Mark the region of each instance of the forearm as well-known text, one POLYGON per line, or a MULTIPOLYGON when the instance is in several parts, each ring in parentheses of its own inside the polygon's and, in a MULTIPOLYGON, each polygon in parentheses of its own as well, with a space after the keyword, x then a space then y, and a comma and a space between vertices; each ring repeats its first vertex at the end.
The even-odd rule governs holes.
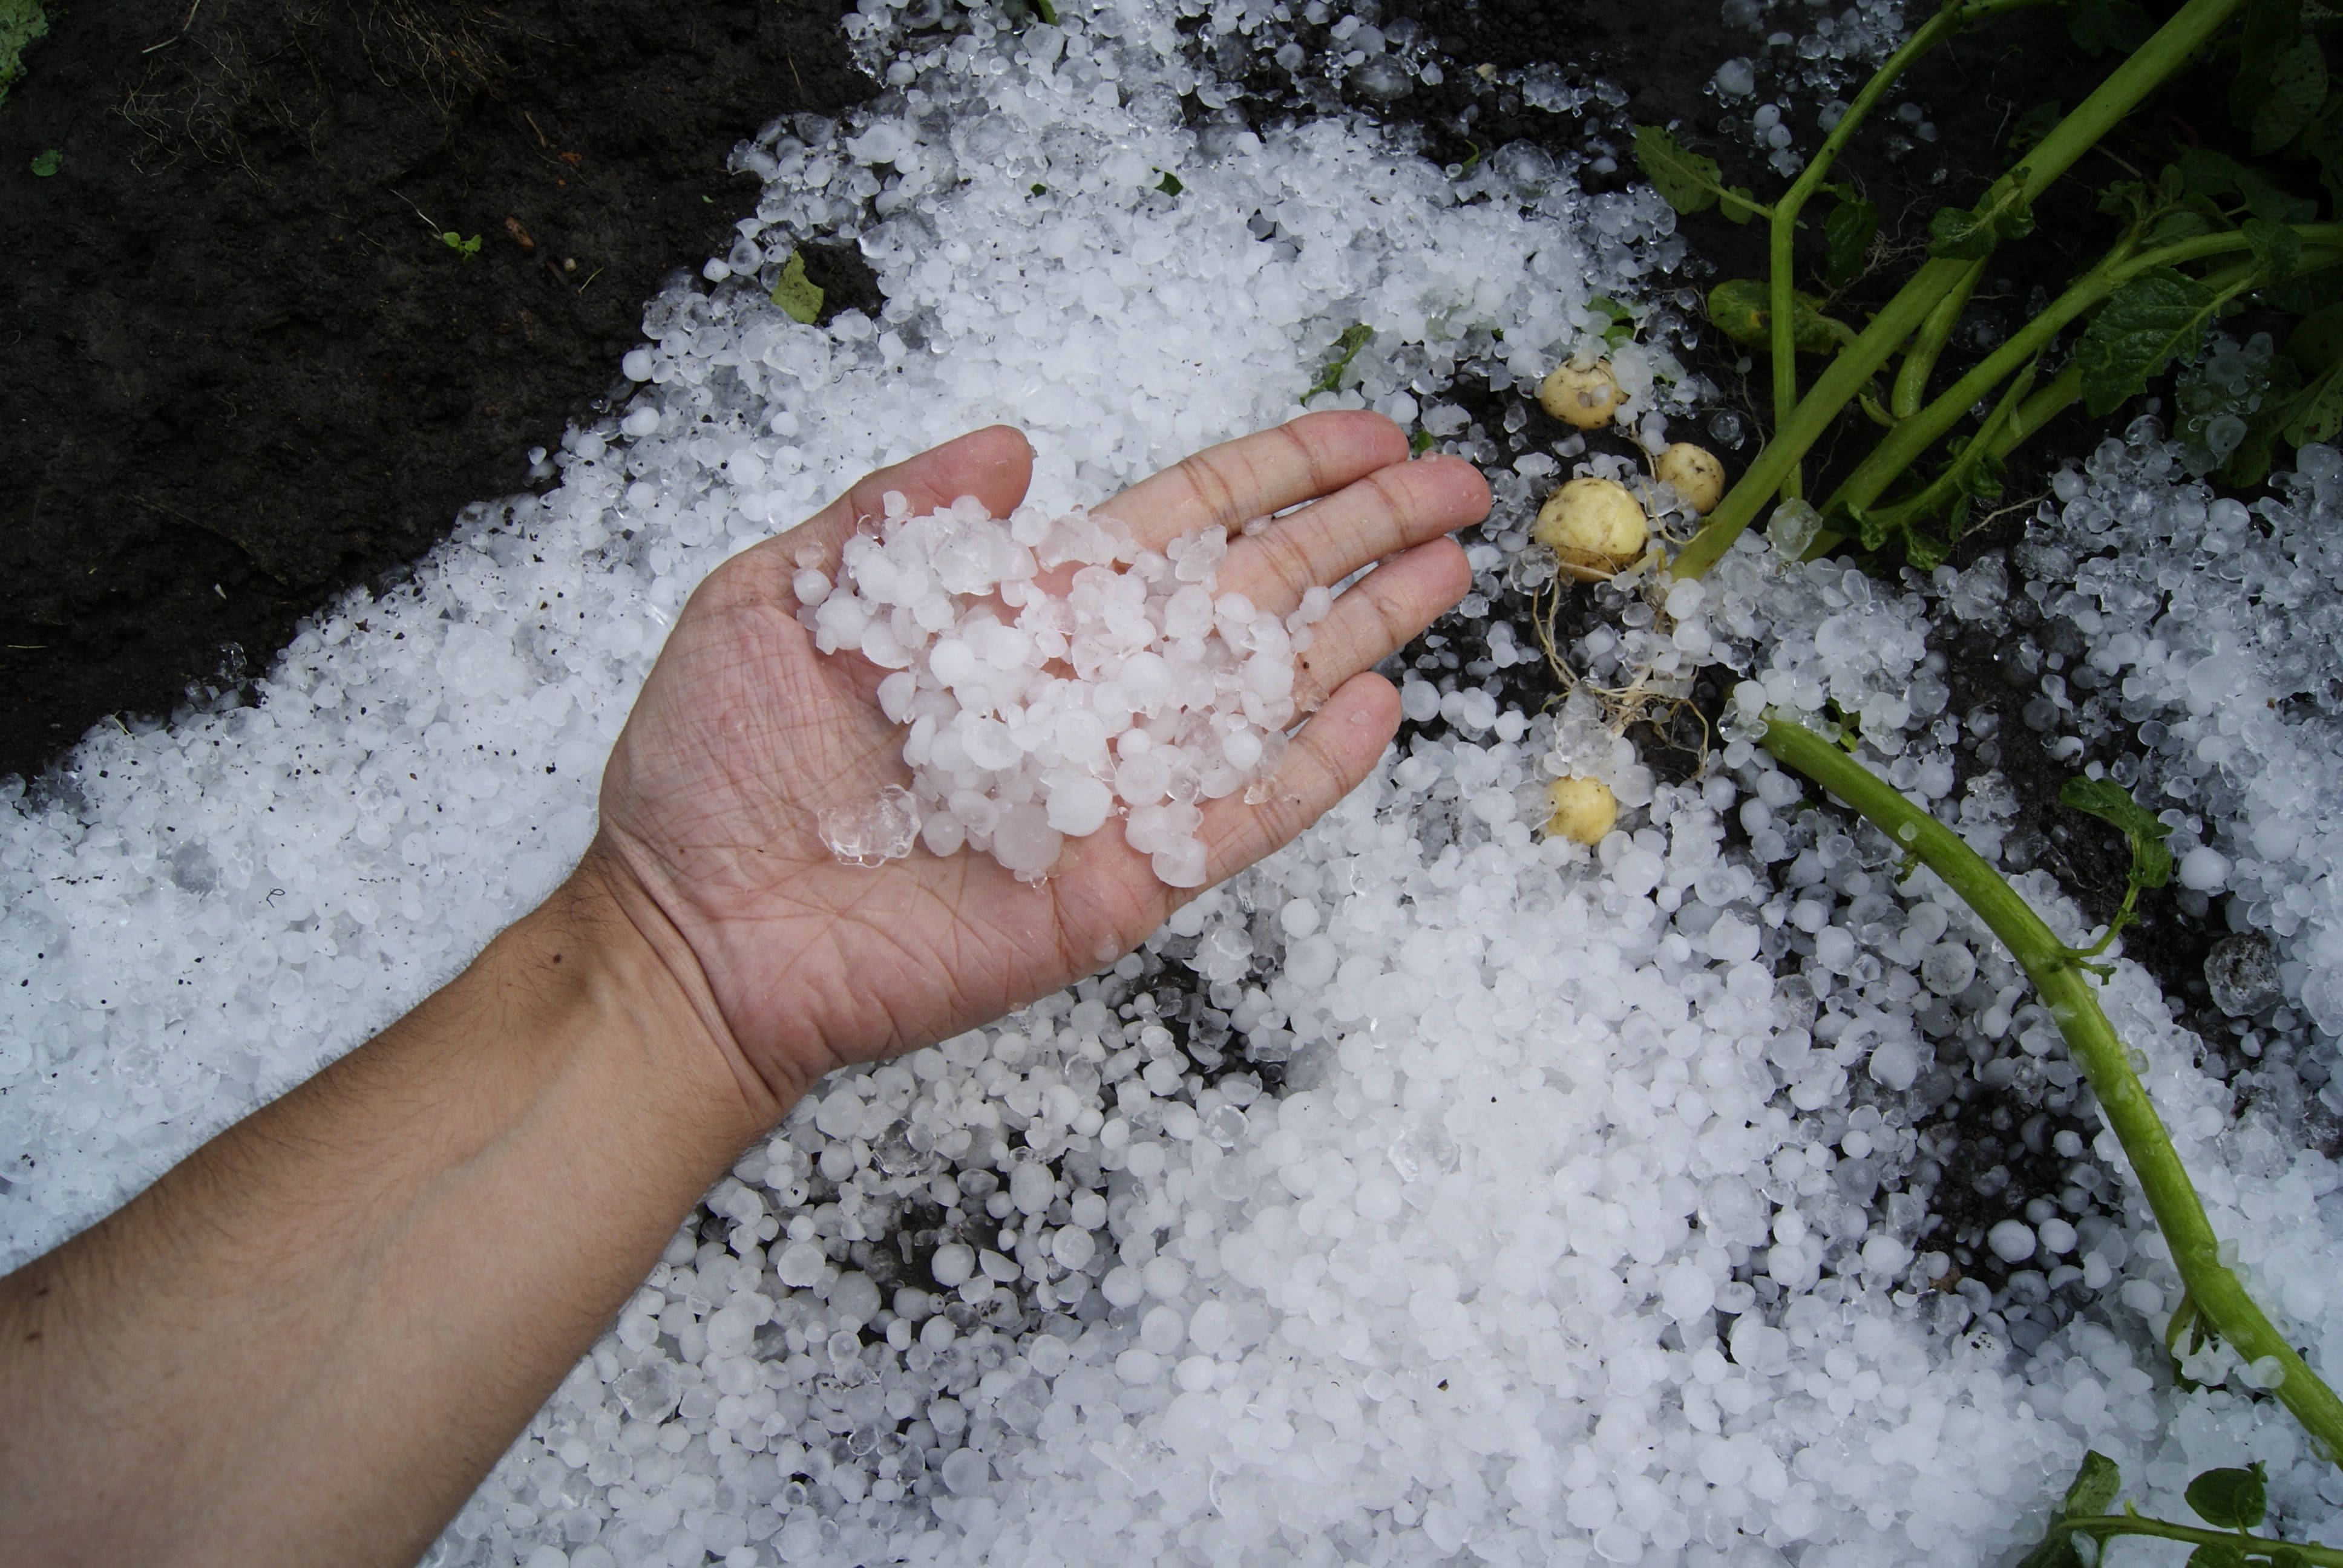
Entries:
POLYGON ((679 1220, 753 1137, 784 1110, 728 1069, 694 1000, 590 865, 548 904, 505 933, 464 974, 375 1040, 211 1141, 118 1213, 0 1283, 0 1557, 26 1562, 411 1563, 648 1271, 679 1220))

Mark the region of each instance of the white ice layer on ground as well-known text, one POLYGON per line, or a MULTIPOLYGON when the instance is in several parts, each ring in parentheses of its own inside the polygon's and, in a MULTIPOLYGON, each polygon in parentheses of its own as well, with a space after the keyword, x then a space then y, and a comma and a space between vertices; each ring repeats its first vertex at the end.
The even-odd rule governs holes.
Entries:
MULTIPOLYGON (((2172 1495, 2192 1466, 2262 1456, 2287 1518, 2333 1538, 2343 1497, 2274 1408, 2218 1383, 2179 1396, 2147 1347, 2173 1282, 2140 1218, 2008 1216, 1992 1245, 2101 1292, 2069 1319, 1939 1291, 1917 1203, 1881 1194, 1921 1159, 1907 1101, 1966 1073, 2071 1101, 2075 1076, 2004 959, 1939 889, 1896 885, 1893 847, 1796 806, 1801 792, 1732 737, 1704 785, 1662 786, 1584 699, 1534 722, 1468 683, 1416 677, 1407 710, 1453 729, 1394 759, 1288 852, 1192 906, 1108 975, 904 1061, 831 1080, 729 1179, 435 1550, 443 1563, 1981 1563, 2008 1553, 2092 1442, 2172 1495), (1540 842, 1530 826, 1544 778, 1568 769, 1613 778, 1629 811, 1597 851, 1540 842)), ((1527 381, 1574 345, 1590 289, 1628 298, 1674 245, 1652 197, 1587 197, 1511 159, 1459 186, 1348 121, 1270 136, 1184 130, 1176 95, 1197 85, 1164 10, 1136 6, 900 49, 889 97, 848 126, 779 128, 743 155, 770 183, 723 271, 769 268, 809 233, 857 235, 890 302, 881 317, 798 326, 740 282, 654 301, 627 413, 565 437, 554 491, 483 510, 399 593, 329 610, 288 649, 256 708, 85 742, 61 796, 18 805, 0 836, 0 1260, 20 1260, 107 1210, 214 1130, 410 1005, 556 879, 589 836, 598 764, 681 598, 725 554, 809 511, 854 473, 996 417, 1033 433, 1045 503, 1102 493, 1202 444, 1282 417, 1343 325, 1373 324, 1363 397, 1470 447, 1465 413, 1437 396, 1459 363, 1527 381)), ((1956 792, 1925 599, 1832 568, 1783 568, 1753 540, 1697 591, 1613 590, 1620 626, 1569 650, 1593 678, 1663 689, 1715 662, 1796 709, 1858 713, 1891 774, 1992 852, 2015 807, 1988 782, 1956 792)), ((2124 965, 2108 994, 2225 1236, 2324 1366, 2343 1364, 2334 1171, 2266 1111, 2237 1123, 2143 973, 2124 965)), ((1534 452, 1495 477, 1501 512, 1471 549, 1482 606, 1500 585, 1554 459, 1534 452)), ((2077 918, 2038 877, 2026 890, 2071 929, 2077 918)))
POLYGON ((2343 456, 2325 446, 2302 448, 2298 469, 2250 507, 2184 478, 2180 453, 2164 444, 2107 442, 2085 467, 2060 477, 2058 520, 2040 547, 2063 555, 2041 565, 2075 572, 2074 598, 2045 607, 2072 619, 2089 642, 2085 662, 2111 683, 2150 749, 2138 793, 2177 827, 2177 880, 2191 891, 2223 898, 2233 930, 2267 932, 2279 946, 2278 985, 2328 1040, 2343 1033, 2343 693, 2336 687, 2336 650, 2343 637, 2343 456))

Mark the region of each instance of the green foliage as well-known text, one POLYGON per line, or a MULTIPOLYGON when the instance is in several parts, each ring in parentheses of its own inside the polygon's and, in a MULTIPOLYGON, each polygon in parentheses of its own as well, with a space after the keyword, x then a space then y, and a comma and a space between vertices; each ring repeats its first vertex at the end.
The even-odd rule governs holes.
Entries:
POLYGON ((2127 790, 2111 779, 2070 779, 2060 791, 2061 803, 2107 821, 2127 836, 2132 854, 2131 880, 2139 887, 2154 889, 2167 885, 2174 864, 2167 843, 2170 829, 2137 803, 2127 790))
POLYGON ((2225 1542, 2211 1542, 2197 1545, 2187 1559, 2187 1568, 2247 1568, 2247 1560, 2243 1552, 2235 1544, 2225 1542))
MULTIPOLYGON (((1766 286, 1756 279, 1728 279, 1713 288, 1706 304, 1711 321, 1729 338, 1746 347, 1764 348, 1770 345, 1771 307, 1766 286)), ((1801 291, 1794 293, 1793 336, 1798 352, 1817 355, 1832 354, 1855 336, 1851 327, 1822 314, 1822 301, 1801 291)))
POLYGON ((1604 317, 1607 323, 1601 330, 1601 336, 1606 347, 1614 349, 1634 337, 1636 330, 1635 317, 1629 308, 1608 297, 1593 295, 1586 302, 1590 311, 1604 317))
POLYGON ((1305 403, 1312 397, 1338 390, 1343 377, 1359 353, 1373 337, 1373 329, 1363 324, 1354 324, 1342 333, 1333 347, 1332 356, 1320 376, 1302 396, 1305 403))
POLYGON ((477 258, 482 246, 483 241, 480 236, 476 235, 467 239, 458 232, 450 230, 440 233, 439 237, 442 243, 458 255, 461 259, 468 262, 477 258))
POLYGON ((1661 196, 1679 213, 1691 215, 1718 205, 1725 217, 1738 224, 1765 210, 1746 187, 1725 186, 1716 160, 1685 148, 1666 127, 1637 125, 1634 134, 1634 156, 1639 167, 1661 196))
POLYGON ((2131 0, 2070 0, 2066 11, 2069 37, 2079 48, 2095 56, 2112 50, 2128 54, 2137 49, 2153 33, 2155 25, 2145 11, 2131 0))
POLYGON ((2095 1450, 2088 1451, 2062 1503, 2061 1514, 2066 1518, 2106 1513, 2121 1489, 2120 1469, 2117 1462, 2095 1450))
POLYGON ((2229 97, 2232 121, 2249 133, 2252 150, 2257 156, 2270 153, 2294 138, 2320 109, 2327 94, 2327 71, 2318 40, 2303 29, 2298 0, 2249 0, 2239 50, 2239 66, 2229 97))
POLYGON ((2039 144, 2064 117, 2064 110, 2061 101, 2054 98, 2035 106, 2024 112, 2013 122, 2006 141, 2007 150, 2014 156, 2022 156, 2039 144))
POLYGON ((24 75, 23 54, 35 41, 46 35, 50 27, 41 0, 0 0, 0 102, 5 102, 10 86, 24 75))
POLYGON ((1175 175, 1168 171, 1161 171, 1161 176, 1155 188, 1173 196, 1177 196, 1182 193, 1184 186, 1175 175))
POLYGON ((809 325, 819 321, 826 293, 808 277, 802 254, 793 251, 785 264, 780 276, 769 296, 771 302, 798 322, 809 325))
POLYGON ((2104 417, 2132 397, 2144 392, 2148 379, 2160 373, 2176 355, 2187 360, 2195 357, 2220 298, 2203 285, 2167 266, 2141 273, 2115 292, 2092 321, 2077 350, 2086 407, 2094 417, 2104 417))
POLYGON ((1851 196, 1844 196, 1834 206, 1825 220, 1825 282, 1834 289, 1844 287, 1860 275, 1879 227, 1877 209, 1871 202, 1851 196))
MULTIPOLYGON (((2304 223, 2316 215, 2317 203, 2288 193, 2266 170, 2239 163, 2236 158, 2210 148, 2192 147, 2182 152, 2177 165, 2184 196, 2205 198, 2208 202, 2235 196, 2256 216, 2276 223, 2304 223)), ((2218 206, 2199 209, 2220 218, 2218 206)))
POLYGON ((1431 450, 1437 439, 1430 430, 1419 428, 1411 439, 1410 449, 1411 457, 1421 457, 1431 450))
POLYGON ((38 153, 30 160, 29 171, 35 177, 47 178, 55 175, 61 166, 62 155, 60 150, 52 148, 38 153))
POLYGON ((2261 1524, 2267 1513, 2266 1466, 2258 1461, 2248 1467, 2215 1469, 2199 1473, 2189 1483, 2185 1494, 2190 1508, 2208 1523, 2217 1527, 2244 1531, 2261 1524))
POLYGON ((1929 255, 1941 258, 1976 260, 1989 255, 1999 242, 2022 238, 2033 231, 2035 221, 2031 208, 2015 185, 1997 195, 1990 194, 1974 208, 1940 207, 1931 220, 1929 255))
POLYGON ((2188 1568, 2308 1568, 2310 1559, 2300 1546, 2249 1533, 2264 1521, 2267 1511, 2265 1466, 2258 1462, 2247 1469, 2217 1469, 2201 1473, 2189 1483, 2185 1494, 2191 1508, 2217 1529, 2237 1532, 2234 1538, 2204 1539, 2204 1532, 2150 1517, 2127 1505, 2123 1513, 2111 1512, 2122 1485, 2117 1462, 2093 1450, 2087 1453, 2046 1537, 2022 1559, 2016 1568, 2082 1568, 2101 1559, 2107 1543, 2118 1536, 2162 1537, 2193 1543, 2188 1568), (2102 1549, 2087 1557, 2076 1543, 2079 1536, 2089 1535, 2102 1549))

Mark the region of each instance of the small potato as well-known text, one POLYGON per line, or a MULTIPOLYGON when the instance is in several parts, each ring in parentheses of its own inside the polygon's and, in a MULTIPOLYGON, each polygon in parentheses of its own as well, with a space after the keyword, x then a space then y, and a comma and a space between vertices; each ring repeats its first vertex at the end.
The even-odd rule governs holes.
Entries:
POLYGON ((1546 789, 1546 800, 1549 815, 1544 829, 1550 836, 1558 836, 1586 846, 1598 845, 1612 829, 1618 815, 1618 801, 1610 788, 1598 779, 1574 776, 1554 779, 1546 789))
POLYGON ((1625 487, 1610 479, 1580 477, 1566 483, 1545 501, 1532 529, 1534 538, 1554 551, 1565 571, 1583 581, 1600 581, 1641 558, 1649 541, 1648 518, 1642 506, 1625 487))
POLYGON ((1607 361, 1598 360, 1585 367, 1568 362, 1551 372, 1539 387, 1538 401, 1548 414, 1581 430, 1594 428, 1609 423, 1624 397, 1607 361))
POLYGON ((1682 441, 1668 446, 1655 461, 1655 477, 1672 486, 1686 506, 1697 514, 1705 515, 1715 508, 1725 494, 1725 476, 1721 460, 1705 448, 1682 441))

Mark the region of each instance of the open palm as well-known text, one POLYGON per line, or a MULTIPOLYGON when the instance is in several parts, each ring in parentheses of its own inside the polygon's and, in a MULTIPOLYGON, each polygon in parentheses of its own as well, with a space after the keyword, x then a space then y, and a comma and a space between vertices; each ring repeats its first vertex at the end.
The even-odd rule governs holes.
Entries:
MULTIPOLYGON (((804 525, 729 560, 694 593, 652 671, 604 774, 599 853, 673 929, 664 947, 699 973, 679 977, 715 1011, 739 1062, 783 1103, 830 1068, 920 1046, 982 1023, 1113 961, 1194 892, 1165 887, 1114 825, 1067 845, 1051 878, 1027 885, 980 851, 937 858, 922 849, 876 869, 838 863, 816 829, 823 810, 860 805, 908 779, 899 730, 878 709, 879 670, 856 655, 821 656, 798 618, 791 578, 808 565, 835 574, 842 541, 896 489, 921 512, 971 494, 1001 516, 1023 499, 1031 451, 1017 431, 995 426, 869 477, 804 525)), ((1289 841, 1364 777, 1389 741, 1399 718, 1396 692, 1371 668, 1458 598, 1470 580, 1462 551, 1446 535, 1485 514, 1489 491, 1471 465, 1449 457, 1411 461, 1399 427, 1371 413, 1322 413, 1198 454, 1094 509, 1123 521, 1145 547, 1304 505, 1252 537, 1233 539, 1220 586, 1282 615, 1309 589, 1383 562, 1342 597, 1297 664, 1296 703, 1316 713, 1298 734, 1258 805, 1234 796, 1204 804, 1208 879, 1216 882, 1289 841)))

